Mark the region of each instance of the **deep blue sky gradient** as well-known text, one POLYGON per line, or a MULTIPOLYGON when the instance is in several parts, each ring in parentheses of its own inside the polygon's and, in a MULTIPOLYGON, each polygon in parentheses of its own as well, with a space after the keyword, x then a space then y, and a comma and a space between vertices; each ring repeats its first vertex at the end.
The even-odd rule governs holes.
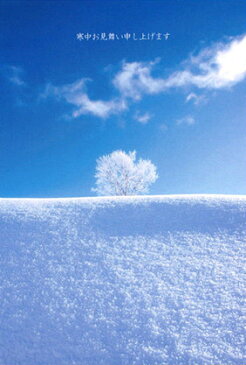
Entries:
POLYGON ((173 90, 156 95, 146 95, 139 103, 131 103, 127 111, 104 120, 92 115, 83 115, 76 119, 67 119, 63 116, 72 110, 72 105, 50 98, 43 100, 41 96, 48 82, 60 86, 87 77, 93 79, 87 83, 88 94, 93 99, 108 100, 118 94, 112 86, 111 79, 120 69, 123 60, 130 61, 148 62, 160 58, 152 74, 165 77, 175 70, 190 54, 230 36, 238 36, 246 32, 246 2, 237 0, 185 1, 172 0, 154 1, 127 0, 116 1, 11 1, 0 1, 0 166, 0 197, 57 197, 94 195, 90 190, 94 183, 95 160, 100 156, 118 149, 137 151, 139 157, 151 159, 158 167, 159 179, 151 189, 151 194, 205 193, 246 194, 246 102, 246 82, 242 81, 229 90, 212 91, 204 104, 185 103, 185 90, 173 90), (117 40, 109 42, 80 42, 75 38, 78 32, 100 33, 105 32, 123 33, 128 32, 169 32, 172 36, 166 41, 149 42, 117 40), (10 65, 21 69, 19 75, 25 84, 17 86, 9 81, 10 65), (136 113, 150 113, 153 117, 145 126, 134 119, 136 113), (179 120, 190 114, 196 121, 194 125, 176 124, 179 120))

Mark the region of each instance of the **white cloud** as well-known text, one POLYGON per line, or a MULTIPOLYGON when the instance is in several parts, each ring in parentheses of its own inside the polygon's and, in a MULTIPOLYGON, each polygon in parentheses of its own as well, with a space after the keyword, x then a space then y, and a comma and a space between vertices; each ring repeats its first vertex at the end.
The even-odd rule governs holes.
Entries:
POLYGON ((166 81, 166 87, 179 87, 189 85, 193 85, 199 88, 216 89, 226 88, 232 86, 241 81, 246 77, 246 35, 235 38, 226 43, 216 43, 213 47, 204 49, 195 57, 191 57, 186 63, 186 69, 172 74, 166 81))
POLYGON ((206 98, 204 95, 198 95, 195 93, 192 92, 188 94, 185 101, 187 102, 185 103, 190 102, 192 101, 195 105, 197 105, 203 103, 205 103, 207 99, 206 98))
MULTIPOLYGON (((174 87, 193 86, 206 89, 218 89, 230 87, 243 80, 246 76, 246 35, 240 37, 232 38, 226 42, 222 43, 218 43, 209 48, 202 49, 197 56, 192 56, 184 62, 185 69, 181 71, 177 71, 173 73, 167 78, 156 78, 151 75, 154 66, 159 60, 151 62, 133 62, 131 63, 123 62, 121 70, 116 75, 113 80, 113 84, 125 98, 130 98, 136 101, 140 100, 144 94, 156 94, 167 90, 174 87)), ((199 96, 194 93, 190 93, 186 100, 192 100, 197 104, 204 100, 204 96, 199 96)))
POLYGON ((150 120, 152 117, 153 116, 149 113, 139 114, 141 113, 137 112, 134 117, 136 121, 137 120, 139 123, 143 124, 147 124, 150 120))
MULTIPOLYGON (((112 81, 113 86, 117 89, 120 95, 107 101, 101 100, 93 100, 89 97, 84 84, 89 80, 84 78, 78 80, 71 84, 64 85, 59 87, 48 85, 43 96, 52 95, 74 106, 72 117, 76 118, 84 114, 92 114, 101 118, 106 118, 113 114, 118 114, 123 111, 127 110, 130 102, 138 102, 147 94, 158 94, 173 88, 194 87, 206 90, 227 88, 232 86, 243 80, 246 76, 246 35, 242 35, 244 36, 231 38, 225 42, 214 44, 212 47, 201 50, 198 55, 189 57, 183 64, 184 65, 182 70, 174 72, 167 78, 153 76, 153 69, 159 58, 151 62, 123 62, 121 70, 116 74, 112 81)), ((198 95, 192 88, 186 98, 186 102, 193 102, 196 104, 206 101, 205 95, 198 95)), ((136 114, 135 118, 141 123, 147 123, 151 117, 147 114, 136 114)), ((178 121, 178 124, 185 123, 190 125, 195 123, 192 117, 187 117, 178 121)), ((14 80, 18 83, 18 77, 14 80)))
POLYGON ((23 69, 20 67, 8 65, 7 66, 3 66, 3 72, 4 76, 8 79, 8 81, 17 86, 25 86, 26 84, 23 80, 23 69))
POLYGON ((195 124, 195 119, 191 116, 187 116, 183 118, 177 120, 176 123, 178 125, 185 124, 190 126, 194 124, 195 124))
POLYGON ((159 78, 152 78, 151 73, 153 66, 159 60, 157 60, 153 62, 135 62, 129 63, 123 62, 122 70, 117 73, 113 80, 113 85, 120 91, 121 95, 125 98, 130 98, 137 101, 141 99, 143 94, 154 94, 158 93, 162 91, 164 87, 164 80, 159 78))
POLYGON ((45 91, 41 97, 54 96, 58 99, 62 99, 71 104, 75 107, 72 113, 72 117, 76 118, 84 114, 92 114, 101 118, 107 118, 112 114, 116 114, 126 109, 127 108, 126 104, 123 99, 117 98, 113 99, 109 101, 95 100, 91 100, 87 94, 85 90, 85 84, 88 79, 80 79, 76 81, 76 82, 58 87, 48 84, 45 91))

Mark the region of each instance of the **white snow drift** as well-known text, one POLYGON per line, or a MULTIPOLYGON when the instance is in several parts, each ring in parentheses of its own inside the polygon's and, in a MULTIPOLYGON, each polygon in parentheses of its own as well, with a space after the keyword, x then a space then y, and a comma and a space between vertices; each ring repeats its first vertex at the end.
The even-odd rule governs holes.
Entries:
POLYGON ((98 365, 182 365, 214 365, 245 364, 244 296, 245 292, 246 197, 234 196, 158 196, 154 197, 55 199, 0 199, 0 243, 1 247, 0 286, 1 294, 0 365, 98 365))

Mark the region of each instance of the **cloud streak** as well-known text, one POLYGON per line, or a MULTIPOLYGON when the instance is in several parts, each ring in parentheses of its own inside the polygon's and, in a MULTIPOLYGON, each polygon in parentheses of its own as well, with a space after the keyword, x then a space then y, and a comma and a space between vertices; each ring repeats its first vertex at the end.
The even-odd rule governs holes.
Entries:
POLYGON ((192 92, 188 94, 185 100, 186 103, 191 102, 192 102, 196 105, 198 105, 202 103, 205 103, 207 99, 206 98, 204 95, 198 95, 195 93, 192 92))
POLYGON ((134 117, 134 119, 138 121, 139 123, 143 124, 147 124, 150 120, 152 117, 152 115, 151 114, 147 112, 142 114, 138 112, 137 112, 134 117))
POLYGON ((195 119, 191 116, 187 116, 183 118, 177 120, 176 123, 178 125, 180 125, 184 124, 190 126, 195 124, 195 119))
MULTIPOLYGON (((60 100, 64 100, 69 104, 73 106, 71 117, 76 118, 85 114, 90 114, 102 118, 107 118, 114 114, 118 114, 128 109, 130 104, 138 102, 146 95, 159 94, 171 89, 177 89, 186 87, 208 90, 212 90, 225 89, 233 86, 245 79, 246 75, 246 35, 242 35, 244 36, 232 38, 223 43, 216 43, 211 47, 203 49, 195 56, 191 56, 183 62, 183 69, 171 73, 169 77, 165 78, 152 76, 152 72, 155 65, 160 59, 150 62, 122 62, 121 70, 112 78, 112 84, 117 91, 119 96, 111 99, 107 101, 103 100, 92 100, 88 95, 86 88, 86 84, 89 79, 83 78, 78 80, 73 83, 60 86, 47 85, 43 97, 53 96, 60 100)), ((186 98, 186 102, 192 101, 197 105, 206 99, 203 95, 198 95, 191 89, 186 98)), ((134 118, 144 124, 148 122, 150 118, 149 114, 138 115, 134 118)), ((18 79, 18 72, 15 72, 15 77, 11 80, 17 83, 22 81, 18 79)), ((187 119, 185 124, 193 124, 192 119, 187 119)))
MULTIPOLYGON (((144 94, 156 94, 172 88, 180 88, 186 86, 194 86, 203 89, 219 89, 231 87, 241 81, 246 77, 246 35, 233 39, 225 43, 218 43, 209 48, 204 49, 196 56, 192 56, 182 63, 186 66, 183 70, 174 72, 167 78, 154 78, 151 74, 153 67, 156 62, 142 63, 140 62, 124 63, 121 71, 117 74, 113 80, 114 85, 124 97, 136 100, 140 100, 144 94)), ((198 103, 198 98, 193 92, 188 99, 195 99, 198 103)))
POLYGON ((231 87, 241 81, 246 77, 246 35, 236 39, 233 39, 226 43, 216 43, 213 47, 204 49, 195 57, 190 57, 186 62, 187 67, 184 71, 179 71, 171 75, 166 81, 166 87, 180 87, 188 85, 195 86, 199 88, 212 89, 219 89, 231 87))
POLYGON ((123 97, 132 99, 136 101, 141 99, 144 94, 156 94, 162 91, 165 87, 165 81, 160 78, 152 78, 151 73, 153 67, 157 61, 151 62, 135 62, 129 63, 123 62, 122 66, 122 70, 117 73, 113 80, 113 84, 123 97))
POLYGON ((8 65, 3 65, 2 68, 1 72, 6 79, 12 84, 19 87, 26 86, 26 84, 23 79, 23 74, 24 72, 22 68, 18 66, 8 65))
POLYGON ((91 114, 98 117, 102 118, 106 118, 113 114, 117 114, 122 111, 126 109, 126 104, 125 106, 124 100, 115 98, 109 101, 95 100, 90 99, 86 91, 85 86, 86 82, 90 79, 83 78, 78 80, 73 83, 65 85, 58 87, 51 84, 47 84, 45 91, 42 95, 43 98, 54 96, 58 100, 65 100, 69 104, 73 105, 74 109, 71 115, 74 119, 78 117, 85 114, 91 114))

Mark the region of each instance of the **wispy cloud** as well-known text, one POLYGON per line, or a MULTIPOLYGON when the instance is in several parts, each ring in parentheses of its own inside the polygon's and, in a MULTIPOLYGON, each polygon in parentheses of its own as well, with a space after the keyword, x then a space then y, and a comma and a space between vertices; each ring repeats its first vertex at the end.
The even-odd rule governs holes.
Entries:
POLYGON ((147 124, 150 120, 152 117, 152 115, 151 114, 147 112, 142 114, 140 112, 136 112, 134 118, 136 120, 140 123, 143 124, 147 124))
POLYGON ((206 103, 207 99, 205 96, 206 95, 197 95, 196 93, 192 92, 188 94, 185 100, 187 102, 185 103, 192 102, 196 105, 203 104, 201 103, 206 103))
POLYGON ((23 79, 24 70, 20 67, 14 66, 5 66, 4 68, 5 72, 4 72, 7 79, 13 84, 19 86, 25 86, 26 84, 23 79))
POLYGON ((212 89, 220 89, 230 87, 243 80, 246 76, 246 35, 235 38, 223 43, 218 43, 209 48, 204 49, 196 56, 191 56, 185 63, 187 67, 183 70, 172 74, 166 81, 166 87, 180 87, 188 85, 195 86, 199 88, 212 89))
POLYGON ((34 98, 35 91, 29 87, 28 83, 25 80, 25 72, 22 67, 19 66, 3 64, 4 65, 0 65, 0 75, 1 81, 4 81, 4 83, 0 82, 8 89, 8 94, 11 98, 11 102, 12 101, 16 107, 24 107, 30 104, 30 102, 33 102, 34 98))
MULTIPOLYGON (((185 86, 196 87, 202 89, 219 89, 231 87, 241 81, 246 77, 246 34, 240 37, 231 38, 224 42, 217 43, 210 47, 202 50, 195 56, 191 56, 183 62, 183 70, 174 72, 168 78, 153 77, 152 72, 155 65, 160 59, 150 62, 133 62, 129 63, 125 62, 122 63, 122 68, 113 79, 113 84, 124 98, 136 101, 140 101, 145 94, 156 94, 167 91, 172 88, 181 88, 185 86)), ((198 94, 194 92, 190 92, 186 98, 186 102, 191 101, 197 105, 206 101, 206 97, 198 94)))
POLYGON ((156 60, 152 62, 135 62, 129 63, 123 61, 122 68, 116 75, 113 80, 113 84, 119 91, 121 95, 125 98, 130 98, 137 101, 141 99, 144 94, 155 94, 160 92, 165 88, 165 83, 163 79, 159 78, 152 78, 151 73, 153 66, 160 60, 156 60))
POLYGON ((178 125, 185 124, 190 126, 195 124, 195 119, 191 116, 186 116, 182 118, 177 120, 176 123, 178 125))
MULTIPOLYGON (((182 69, 172 73, 166 78, 153 76, 153 68, 160 59, 149 62, 122 62, 121 68, 112 79, 112 84, 118 92, 118 96, 106 101, 101 99, 95 100, 90 98, 86 89, 87 78, 81 78, 73 83, 60 86, 47 85, 46 90, 43 96, 53 96, 60 100, 64 100, 74 106, 71 117, 76 118, 85 114, 91 114, 101 118, 106 118, 114 114, 118 114, 128 109, 130 103, 135 103, 140 101, 146 94, 158 94, 174 88, 177 89, 185 87, 190 89, 185 102, 192 102, 197 105, 207 100, 205 95, 199 95, 196 89, 215 90, 231 87, 243 80, 246 76, 246 35, 242 35, 244 36, 231 38, 224 42, 217 43, 210 47, 202 50, 195 56, 193 55, 182 63, 182 69)), ((148 122, 151 116, 147 113, 141 115, 139 113, 135 115, 135 119, 144 124, 148 122)), ((190 125, 195 123, 192 117, 186 117, 177 122, 180 124, 185 123, 190 125)), ((22 79, 18 79, 18 73, 16 70, 12 81, 20 84, 22 79)))
MULTIPOLYGON (((118 114, 128 109, 130 101, 138 102, 144 94, 150 94, 159 93, 161 90, 163 81, 154 78, 150 76, 151 69, 158 60, 147 63, 136 62, 130 63, 123 63, 121 69, 112 80, 114 86, 119 92, 119 96, 108 101, 100 100, 91 100, 86 90, 86 83, 90 80, 86 78, 82 78, 70 84, 59 86, 55 86, 51 84, 46 85, 45 91, 41 94, 41 98, 54 97, 58 100, 64 100, 69 104, 73 105, 74 109, 71 114, 71 117, 76 118, 84 114, 92 114, 101 118, 106 118, 113 114, 118 114)), ((150 120, 151 116, 149 113, 139 114, 141 113, 136 113, 135 118, 139 123, 146 124, 150 120)))
MULTIPOLYGON (((113 80, 114 85, 124 97, 136 100, 140 100, 144 94, 156 94, 175 87, 192 86, 205 89, 220 89, 232 86, 243 80, 246 76, 246 35, 229 39, 225 42, 217 43, 210 47, 202 50, 196 56, 192 56, 183 62, 184 65, 183 70, 174 72, 167 78, 156 78, 151 75, 153 68, 157 61, 149 62, 135 62, 129 63, 123 62, 122 69, 118 72, 113 80)), ((190 93, 187 98, 187 101, 192 100, 198 104, 204 98, 194 93, 190 93)))
POLYGON ((45 91, 42 95, 43 99, 50 96, 55 96, 58 100, 64 100, 68 103, 74 106, 74 109, 71 116, 76 118, 84 114, 91 114, 101 118, 107 118, 112 114, 116 114, 126 109, 126 105, 123 99, 117 98, 113 99, 109 101, 95 100, 90 99, 87 93, 85 88, 85 84, 89 79, 83 78, 78 80, 73 83, 60 86, 54 86, 51 84, 47 84, 45 91))

